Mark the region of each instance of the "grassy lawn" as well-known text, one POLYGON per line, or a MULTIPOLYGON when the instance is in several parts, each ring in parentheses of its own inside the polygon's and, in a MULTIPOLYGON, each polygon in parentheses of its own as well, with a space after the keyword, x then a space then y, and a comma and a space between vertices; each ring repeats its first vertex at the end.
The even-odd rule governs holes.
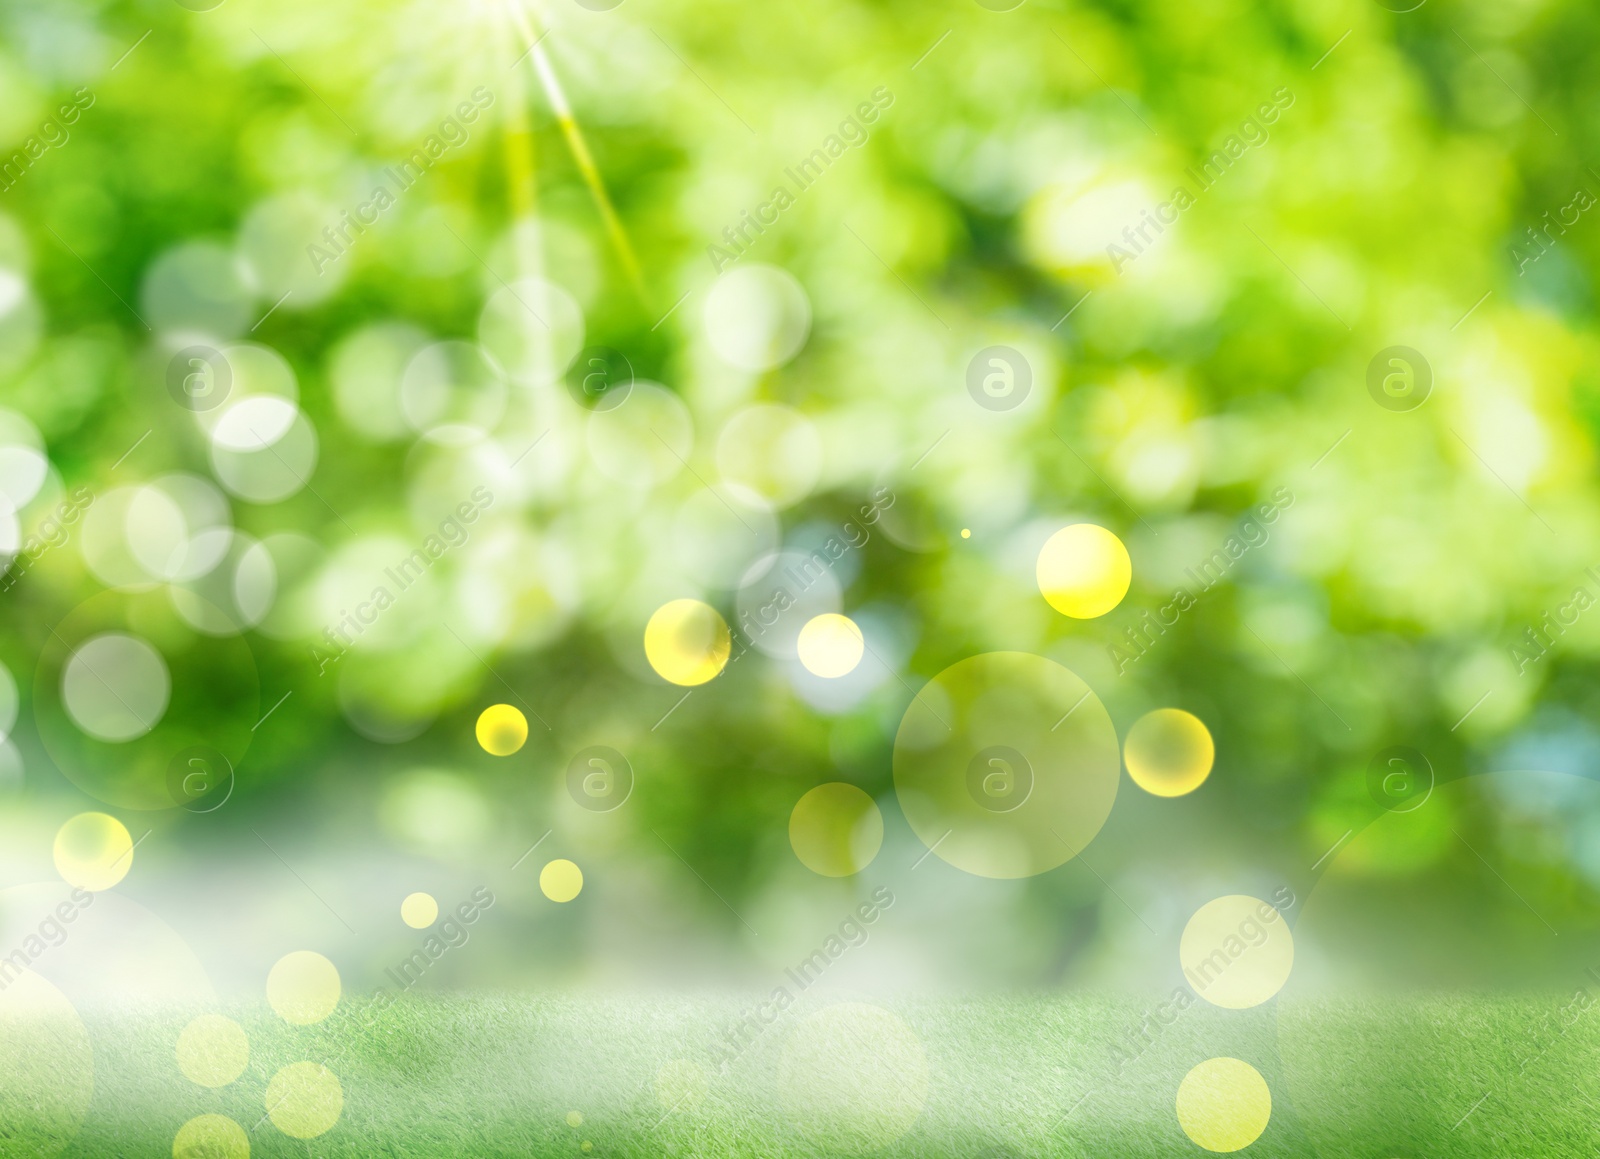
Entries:
POLYGON ((1570 996, 1285 1004, 1235 1012, 1194 1004, 1168 1024, 1144 1017, 1155 1005, 1104 996, 1045 996, 831 1005, 807 995, 733 1050, 725 1033, 740 1022, 741 1007, 727 1000, 615 999, 514 995, 440 998, 409 996, 367 1020, 346 1004, 325 1024, 291 1027, 266 1008, 229 1010, 249 1035, 250 1061, 238 1080, 212 1091, 181 1074, 173 1047, 187 1017, 155 1015, 88 1021, 95 1054, 95 1094, 82 1129, 64 1155, 169 1155, 179 1126, 208 1112, 237 1120, 257 1156, 814 1156, 818 1155, 1167 1157, 1206 1154, 1182 1133, 1174 1112, 1175 1091, 1189 1068, 1213 1056, 1233 1056, 1255 1065, 1272 1091, 1272 1121, 1245 1153, 1255 1156, 1455 1156, 1592 1155, 1600 1141, 1600 1018, 1570 1005, 1570 996), (279 1068, 301 1061, 326 1063, 340 1079, 345 1104, 333 1129, 307 1141, 286 1136, 266 1115, 267 1086, 279 1068))

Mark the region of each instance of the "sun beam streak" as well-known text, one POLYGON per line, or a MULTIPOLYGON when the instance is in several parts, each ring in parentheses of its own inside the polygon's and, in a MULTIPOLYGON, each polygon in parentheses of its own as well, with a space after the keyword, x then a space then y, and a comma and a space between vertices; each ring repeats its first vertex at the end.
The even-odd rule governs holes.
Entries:
POLYGON ((527 46, 527 52, 578 168, 596 204, 609 237, 642 305, 649 305, 639 264, 621 221, 618 216, 559 80, 537 34, 532 20, 521 0, 511 0, 510 11, 527 46))

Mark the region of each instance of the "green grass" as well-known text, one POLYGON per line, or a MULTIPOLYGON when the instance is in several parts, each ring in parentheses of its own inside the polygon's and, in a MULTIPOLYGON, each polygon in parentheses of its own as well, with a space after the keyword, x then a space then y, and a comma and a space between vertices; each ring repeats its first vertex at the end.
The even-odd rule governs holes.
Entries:
POLYGON ((1570 1005, 1571 996, 1481 999, 1440 997, 1283 1005, 1233 1012, 1195 1004, 1136 1048, 1146 1004, 1107 996, 1050 996, 881 1002, 915 1032, 927 1062, 926 1098, 903 1136, 879 1148, 899 1109, 918 1102, 907 1054, 862 1041, 795 1053, 820 1002, 807 993, 725 1068, 715 1062, 716 1042, 740 1011, 726 1000, 503 995, 444 998, 409 997, 370 1020, 340 1015, 316 1027, 290 1027, 265 1008, 230 1011, 249 1033, 251 1061, 239 1080, 216 1091, 195 1086, 179 1072, 172 1047, 187 1016, 147 1014, 89 1021, 95 1054, 95 1099, 67 1155, 167 1155, 183 1122, 205 1112, 229 1115, 247 1129, 255 1156, 575 1156, 641 1157, 794 1156, 849 1155, 988 1157, 1058 1156, 1161 1157, 1207 1154, 1182 1135, 1173 1110, 1176 1087, 1189 1068, 1209 1057, 1231 1054, 1259 1068, 1273 1092, 1273 1119, 1250 1156, 1591 1156, 1600 1142, 1600 1017, 1570 1005), (342 1081, 345 1108, 333 1130, 308 1142, 287 1137, 264 1118, 266 1086, 277 1068, 302 1060, 325 1062, 342 1081), (813 1082, 818 1065, 848 1080, 832 1091, 849 1105, 825 1104, 829 1088, 813 1082), (696 1073, 676 1060, 691 1061, 705 1073, 704 1089, 683 1079, 696 1073))

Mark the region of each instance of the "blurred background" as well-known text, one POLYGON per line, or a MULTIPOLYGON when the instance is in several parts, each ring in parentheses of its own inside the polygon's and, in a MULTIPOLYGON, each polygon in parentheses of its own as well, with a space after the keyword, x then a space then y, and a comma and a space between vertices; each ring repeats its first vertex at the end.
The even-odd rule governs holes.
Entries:
POLYGON ((148 941, 129 979, 258 993, 268 966, 293 949, 327 954, 352 990, 374 988, 419 946, 399 903, 426 891, 448 912, 486 888, 494 904, 421 984, 449 987, 767 988, 882 888, 895 899, 829 983, 939 990, 1178 984, 1177 936, 1198 905, 1223 893, 1297 899, 1338 865, 1369 921, 1406 923, 1411 896, 1476 915, 1487 954, 1545 955, 1543 923, 1592 931, 1600 862, 1594 674, 1600 620, 1600 499, 1594 481, 1600 350, 1594 338, 1596 11, 1578 2, 1193 4, 955 2, 401 4, 4 1, 0 26, 0 545, 5 549, 0 856, 7 885, 57 881, 57 830, 84 811, 114 815, 137 843, 113 904, 148 941), (1036 653, 1086 682, 1119 735, 1156 707, 1193 712, 1215 738, 1215 771, 1186 797, 1153 797, 1126 779, 1081 857, 1027 877, 993 879, 952 866, 907 824, 895 788, 895 739, 915 694, 950 665, 985 652, 1036 653), (1127 597, 1096 619, 1064 617, 1042 597, 1034 567, 1048 537, 1078 522, 1114 531, 1133 561, 1127 597), (796 855, 790 814, 809 790, 854 784, 882 814, 882 846, 855 875, 819 875, 796 855), (677 599, 709 603, 731 628, 731 660, 711 681, 671 683, 645 655, 646 623, 677 599), (846 676, 818 676, 798 659, 799 629, 827 612, 859 624, 865 655, 846 676), (524 714, 527 743, 496 757, 474 735, 481 712, 501 703, 524 714), (604 810, 575 790, 597 745, 633 788, 604 810), (581 867, 582 894, 557 904, 538 881, 552 858, 581 867), (1384 779, 1396 747, 1428 802, 1384 779), (771 624, 774 585, 807 575, 771 624))

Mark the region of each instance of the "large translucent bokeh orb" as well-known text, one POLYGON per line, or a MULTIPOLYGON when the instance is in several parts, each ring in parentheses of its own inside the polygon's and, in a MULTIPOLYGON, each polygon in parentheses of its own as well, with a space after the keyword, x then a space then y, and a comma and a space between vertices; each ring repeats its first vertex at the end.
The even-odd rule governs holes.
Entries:
POLYGON ((105 813, 89 812, 75 816, 62 825, 55 838, 53 849, 54 863, 62 878, 70 884, 95 892, 111 888, 125 877, 132 865, 135 846, 127 828, 115 818, 105 813))
POLYGON ((731 651, 731 638, 727 624, 715 609, 699 600, 679 599, 665 604, 652 615, 645 629, 644 642, 646 656, 653 670, 664 679, 674 684, 690 687, 704 684, 717 676, 727 664, 731 651))
POLYGON ((302 188, 273 194, 251 207, 239 226, 238 251, 254 285, 269 302, 278 301, 285 310, 307 309, 337 293, 361 256, 361 250, 331 240, 326 230, 339 221, 340 207, 302 188), (313 243, 322 248, 314 261, 310 255, 309 246, 313 243))
POLYGON ((596 469, 607 478, 633 488, 649 489, 683 472, 693 453, 695 439, 694 422, 689 410, 678 395, 658 384, 637 380, 621 405, 589 412, 586 422, 586 446, 596 469))
POLYGON ((1079 854, 1102 828, 1114 803, 1120 778, 1120 747, 1107 710, 1087 684, 1064 666, 1030 653, 996 652, 968 658, 944 670, 920 690, 906 710, 894 742, 894 782, 903 814, 920 840, 947 863, 976 875, 995 878, 1025 878, 1054 868, 1079 854))
POLYGON ((785 508, 805 498, 817 484, 823 461, 823 448, 815 427, 803 414, 785 406, 763 403, 736 412, 723 427, 717 440, 716 461, 724 480, 753 492, 777 508, 785 508))
POLYGON ((342 1112, 344 1102, 342 1088, 337 1076, 325 1066, 314 1062, 304 1061, 285 1066, 276 1072, 267 1087, 265 1101, 267 1112, 275 1126, 285 1134, 298 1139, 311 1139, 326 1133, 336 1124, 342 1112))
POLYGON ((1114 533, 1099 525, 1083 523, 1069 526, 1054 533, 1040 551, 1036 564, 1036 581, 1047 602, 1059 613, 1077 619, 1090 619, 1105 615, 1116 607, 1127 593, 1132 577, 1131 561, 1125 546, 1114 533))
POLYGON ((563 375, 583 345, 586 324, 579 303, 561 286, 542 278, 524 278, 494 289, 479 315, 478 340, 510 378, 522 384, 537 385, 551 382, 563 375))
POLYGON ((221 1114, 204 1114, 188 1120, 176 1133, 172 1151, 173 1159, 248 1159, 250 1152, 248 1137, 243 1128, 234 1120, 221 1114))
POLYGON ((872 797, 856 786, 841 781, 815 787, 802 796, 793 809, 789 823, 789 839, 797 858, 812 871, 822 876, 843 877, 858 873, 873 861, 882 846, 884 829, 881 812, 872 797))
POLYGON ((213 439, 210 448, 211 467, 216 477, 230 493, 249 502, 263 505, 277 503, 307 487, 318 460, 319 444, 315 428, 305 414, 296 408, 294 416, 281 437, 270 443, 263 442, 252 448, 236 449, 213 439))
POLYGON ((860 663, 865 651, 864 635, 857 623, 842 614, 828 613, 811 618, 801 630, 797 642, 800 663, 812 674, 826 678, 840 678, 855 670, 860 663))
POLYGON ((208 1088, 220 1088, 233 1082, 242 1074, 249 1061, 249 1042, 243 1028, 234 1020, 218 1014, 203 1014, 190 1021, 179 1035, 175 1051, 180 1071, 192 1082, 208 1088))
POLYGON ((1143 790, 1159 797, 1178 797, 1194 791, 1207 779, 1213 767, 1215 750, 1210 732, 1198 717, 1180 709, 1162 708, 1141 716, 1129 730, 1124 742, 1123 759, 1132 780, 1143 790))
POLYGON ((678 507, 670 535, 672 555, 686 577, 705 587, 724 590, 735 589, 754 560, 770 555, 779 546, 779 523, 770 505, 750 490, 724 483, 714 488, 702 488, 687 496, 678 507))
POLYGON ((250 323, 255 297, 248 286, 244 268, 231 251, 211 242, 185 242, 160 254, 146 270, 139 297, 143 315, 156 330, 201 335, 213 340, 229 339, 244 331, 250 323))
POLYGON ((1247 895, 1227 895, 1207 903, 1191 916, 1180 939, 1179 956, 1185 979, 1198 995, 1217 1007, 1246 1010, 1272 999, 1288 981, 1294 960, 1294 940, 1286 919, 1272 904, 1247 895))
POLYGON ((424 347, 413 356, 402 375, 399 398, 401 413, 413 430, 442 442, 461 442, 493 428, 505 411, 507 390, 501 369, 479 345, 454 339, 424 347))
POLYGON ((789 361, 799 352, 809 335, 812 315, 809 300, 801 284, 789 272, 771 265, 750 262, 723 273, 712 286, 705 305, 703 318, 706 335, 719 357, 736 368, 750 372, 768 371, 789 361))
POLYGON ((324 955, 311 951, 296 951, 284 956, 271 968, 266 983, 266 993, 270 1006, 286 1021, 295 1025, 310 1025, 321 1021, 333 1012, 341 996, 341 980, 336 967, 324 955))
POLYGON ((841 1002, 807 1015, 784 1043, 779 1066, 779 1094, 795 1128, 808 1145, 824 1153, 860 1154, 890 1146, 911 1130, 927 1102, 931 1072, 921 1038, 913 1027, 892 1011, 863 1003, 841 1002))
POLYGON ((83 732, 103 742, 124 742, 146 734, 160 722, 168 706, 171 684, 168 668, 161 654, 147 641, 131 634, 115 632, 98 635, 82 642, 67 660, 61 676, 61 701, 68 715, 83 732))
POLYGON ((416 354, 430 342, 427 333, 405 322, 386 321, 365 326, 344 337, 330 354, 326 374, 332 388, 335 405, 342 422, 364 440, 380 443, 403 438, 412 429, 401 406, 401 384, 406 368, 416 354))
POLYGON ((1180 1126, 1194 1144, 1213 1152, 1226 1153, 1241 1150, 1256 1141, 1266 1129, 1271 1115, 1271 1093, 1263 1077, 1253 1066, 1239 1059, 1219 1057, 1198 1064, 1182 1080, 1176 1096, 1176 1113, 1180 1126))
MULTIPOLYGON (((57 622, 45 637, 34 673, 31 706, 39 740, 59 771, 78 788, 117 810, 170 810, 176 803, 170 773, 186 750, 203 745, 236 769, 257 734, 253 728, 271 705, 261 706, 253 650, 237 632, 200 639, 176 606, 175 589, 170 585, 137 592, 100 592, 57 622)), ((199 592, 186 590, 183 601, 218 617, 199 592)))
POLYGON ((287 433, 300 413, 292 400, 273 394, 257 394, 247 396, 226 404, 220 409, 211 433, 212 442, 219 447, 237 451, 252 451, 276 445, 287 433))
POLYGON ((15 411, 0 408, 0 499, 6 500, 14 511, 21 511, 34 499, 45 482, 49 469, 49 463, 42 436, 33 422, 15 411))

